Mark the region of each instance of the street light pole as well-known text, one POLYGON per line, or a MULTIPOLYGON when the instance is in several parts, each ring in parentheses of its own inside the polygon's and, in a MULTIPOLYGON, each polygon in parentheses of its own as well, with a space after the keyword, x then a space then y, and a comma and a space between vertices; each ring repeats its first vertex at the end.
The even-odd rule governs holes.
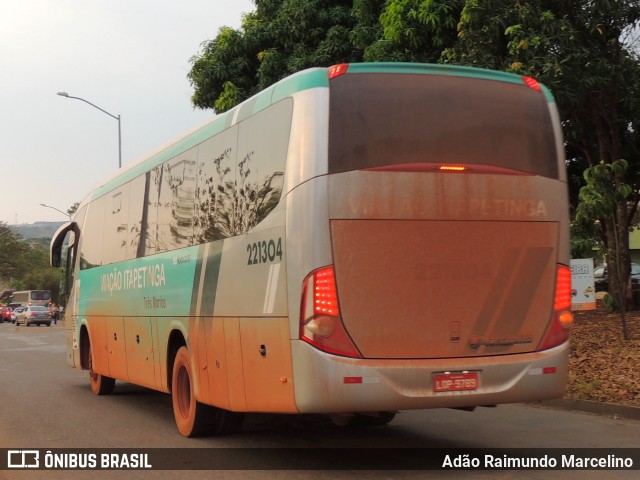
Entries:
POLYGON ((41 203, 40 206, 47 208, 53 209, 67 216, 68 216, 69 219, 71 219, 71 215, 68 213, 62 211, 55 207, 47 205, 43 203, 41 203))
POLYGON ((119 156, 119 169, 122 165, 121 144, 121 115, 114 115, 110 113, 98 106, 82 98, 69 95, 67 92, 58 92, 57 95, 68 98, 72 99, 76 99, 84 102, 99 110, 113 118, 117 120, 118 124, 118 134, 119 156))

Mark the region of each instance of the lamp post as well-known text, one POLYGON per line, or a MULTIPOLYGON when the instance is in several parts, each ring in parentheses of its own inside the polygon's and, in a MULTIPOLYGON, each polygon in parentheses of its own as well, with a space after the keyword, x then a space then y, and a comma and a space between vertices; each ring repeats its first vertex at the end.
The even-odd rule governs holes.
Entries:
POLYGON ((122 165, 121 148, 121 115, 114 115, 110 113, 96 105, 82 98, 69 95, 67 92, 58 92, 57 95, 68 98, 72 99, 76 99, 84 102, 99 110, 113 118, 117 120, 118 124, 118 134, 119 156, 119 169, 122 165))
POLYGON ((57 208, 52 206, 47 205, 43 203, 41 203, 40 206, 47 208, 53 209, 65 215, 70 219, 71 219, 71 215, 65 212, 64 212, 57 208))

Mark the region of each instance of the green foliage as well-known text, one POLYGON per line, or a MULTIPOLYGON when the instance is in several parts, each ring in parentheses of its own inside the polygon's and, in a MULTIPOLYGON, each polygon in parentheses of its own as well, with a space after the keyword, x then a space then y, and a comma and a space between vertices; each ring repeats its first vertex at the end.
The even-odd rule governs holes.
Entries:
POLYGON ((358 36, 360 43, 368 40, 376 29, 371 26, 372 13, 369 1, 352 2, 345 0, 256 0, 256 11, 245 15, 240 30, 223 27, 214 39, 202 44, 202 53, 191 58, 192 68, 188 77, 194 89, 193 104, 200 108, 211 108, 218 112, 225 111, 284 77, 303 69, 315 66, 327 66, 337 63, 362 61, 364 51, 354 46, 351 39, 356 20, 352 12, 356 3, 363 22, 370 22, 359 30, 358 36))
MULTIPOLYGON (((253 93, 254 88, 252 79, 258 66, 257 56, 253 60, 252 53, 257 54, 254 46, 252 49, 251 39, 245 36, 240 32, 224 26, 214 40, 204 43, 202 54, 191 58, 192 68, 188 76, 195 89, 192 99, 194 105, 201 108, 215 108, 216 103, 221 95, 226 94, 226 98, 220 101, 226 105, 231 100, 238 102, 253 93), (225 89, 225 84, 229 84, 225 89)), ((252 26, 253 17, 250 15, 245 18, 245 22, 252 26)))
POLYGON ((222 94, 216 99, 214 106, 216 111, 222 112, 228 110, 232 108, 239 103, 242 99, 242 91, 235 85, 232 82, 228 81, 223 84, 222 94))
POLYGON ((598 240, 601 234, 599 222, 588 221, 582 222, 573 221, 570 227, 570 244, 571 258, 579 259, 582 258, 590 258, 594 256, 595 252, 599 252, 595 255, 601 258, 604 254, 602 242, 598 240))
POLYGON ((0 279, 11 279, 22 275, 25 270, 24 259, 28 256, 29 250, 28 246, 15 231, 11 229, 4 223, 0 223, 0 279))
POLYGON ((585 170, 584 175, 587 184, 581 188, 579 196, 580 202, 576 214, 576 221, 586 223, 592 222, 598 218, 613 215, 619 202, 626 200, 632 192, 632 187, 623 181, 628 165, 626 160, 622 159, 607 165, 604 161, 585 170))
POLYGON ((463 1, 414 0, 389 0, 380 18, 384 34, 383 41, 392 42, 397 52, 402 52, 405 61, 434 62, 438 60, 443 49, 453 46, 457 36, 456 27, 459 20, 463 1))
POLYGON ((5 224, 0 222, 0 284, 18 289, 48 289, 57 300, 60 280, 60 272, 49 266, 48 239, 24 241, 21 237, 5 224))

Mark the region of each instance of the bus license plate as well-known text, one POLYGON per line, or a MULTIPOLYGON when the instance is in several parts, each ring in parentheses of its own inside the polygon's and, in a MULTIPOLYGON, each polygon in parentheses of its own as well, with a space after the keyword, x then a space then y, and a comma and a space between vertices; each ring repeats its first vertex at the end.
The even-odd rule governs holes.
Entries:
POLYGON ((453 372, 447 373, 435 374, 433 378, 434 380, 434 392, 468 391, 477 390, 479 383, 479 377, 478 372, 453 372))

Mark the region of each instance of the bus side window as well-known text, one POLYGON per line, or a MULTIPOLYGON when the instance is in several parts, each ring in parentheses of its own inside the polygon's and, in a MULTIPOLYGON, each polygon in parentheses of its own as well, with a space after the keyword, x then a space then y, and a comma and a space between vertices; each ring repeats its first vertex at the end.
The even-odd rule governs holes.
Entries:
POLYGON ((103 264, 109 264, 125 260, 127 256, 128 211, 130 202, 129 195, 129 184, 126 184, 105 196, 106 202, 104 225, 104 233, 105 237, 103 251, 103 264))
POLYGON ((223 239, 238 234, 238 219, 234 212, 234 197, 236 193, 236 156, 238 127, 234 126, 203 142, 199 148, 197 166, 197 180, 195 206, 195 243, 202 243, 223 239))
POLYGON ((157 238, 157 251, 171 250, 193 244, 194 195, 196 180, 196 163, 198 147, 195 147, 158 166, 155 185, 157 198, 157 223, 158 227, 157 238))
POLYGON ((106 197, 104 196, 92 202, 88 207, 86 220, 81 230, 82 233, 80 259, 81 263, 79 268, 84 269, 92 268, 103 264, 103 260, 102 251, 104 238, 105 210, 106 197))
POLYGON ((285 167, 288 149, 292 117, 293 100, 285 99, 246 119, 240 125, 238 144, 238 186, 242 223, 241 233, 245 233, 263 220, 278 204, 283 188, 285 167))
MULTIPOLYGON (((130 182, 130 195, 127 240, 127 259, 139 258, 156 253, 157 231, 157 206, 153 205, 151 200, 153 196, 152 179, 153 171, 147 171, 130 182)), ((157 199, 157 190, 155 195, 157 199)))

